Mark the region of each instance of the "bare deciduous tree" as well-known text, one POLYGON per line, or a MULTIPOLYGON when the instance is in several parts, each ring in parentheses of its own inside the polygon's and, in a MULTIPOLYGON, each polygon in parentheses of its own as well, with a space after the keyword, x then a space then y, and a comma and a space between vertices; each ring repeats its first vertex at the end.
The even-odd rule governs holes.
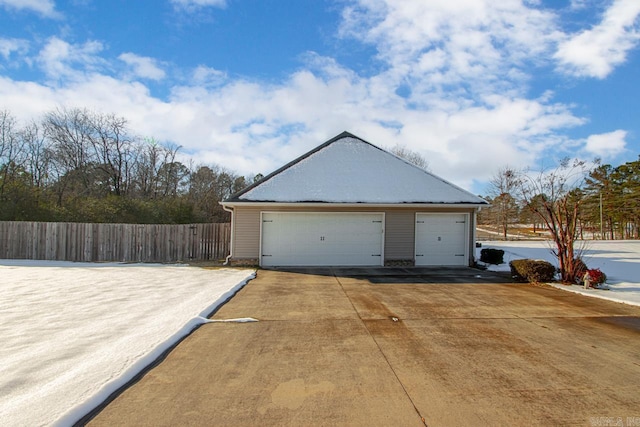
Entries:
POLYGON ((88 137, 93 149, 95 161, 97 166, 109 179, 113 194, 120 195, 126 192, 126 184, 128 180, 127 174, 129 173, 134 156, 132 152, 134 139, 128 132, 126 119, 112 114, 102 114, 90 113, 89 118, 91 132, 88 137))
POLYGON ((18 127, 18 123, 14 116, 6 109, 0 112, 0 198, 4 195, 7 188, 19 182, 23 184, 26 180, 24 164, 26 160, 25 144, 18 127))
POLYGON ((186 165, 178 160, 179 146, 150 139, 143 140, 130 132, 125 118, 84 109, 60 107, 44 115, 41 121, 34 121, 22 127, 8 111, 0 111, 0 220, 94 221, 151 222, 177 222, 228 221, 229 215, 217 202, 246 186, 247 180, 227 169, 214 165, 195 168, 192 164, 186 165))
POLYGON ((127 192, 132 181, 132 174, 137 157, 136 138, 128 131, 126 119, 112 114, 96 113, 86 109, 72 108, 58 108, 44 116, 44 133, 49 144, 49 159, 56 173, 57 189, 60 202, 66 189, 77 190, 82 187, 84 195, 90 195, 97 190, 99 194, 123 195, 127 192))
POLYGON ((488 194, 492 197, 490 210, 493 214, 494 221, 498 227, 502 231, 503 239, 507 241, 508 235, 508 229, 510 224, 514 223, 517 219, 519 209, 515 195, 519 179, 516 172, 513 168, 506 166, 497 171, 490 180, 488 194))
POLYGON ((410 149, 403 145, 397 144, 395 146, 389 149, 389 152, 401 158, 418 167, 427 171, 429 170, 429 164, 427 160, 419 153, 410 149))
POLYGON ((31 178, 32 186, 39 188, 45 187, 49 178, 49 169, 51 165, 51 151, 48 142, 40 125, 37 122, 33 121, 22 129, 21 133, 21 137, 24 142, 25 152, 26 152, 25 161, 25 167, 29 173, 31 178))
POLYGON ((537 174, 519 173, 517 187, 518 191, 526 207, 542 221, 551 235, 555 246, 553 253, 558 259, 560 273, 562 281, 573 284, 576 280, 578 272, 577 253, 575 243, 578 236, 578 226, 580 207, 585 198, 581 189, 587 170, 587 164, 583 161, 564 159, 557 168, 551 171, 542 171, 537 174))

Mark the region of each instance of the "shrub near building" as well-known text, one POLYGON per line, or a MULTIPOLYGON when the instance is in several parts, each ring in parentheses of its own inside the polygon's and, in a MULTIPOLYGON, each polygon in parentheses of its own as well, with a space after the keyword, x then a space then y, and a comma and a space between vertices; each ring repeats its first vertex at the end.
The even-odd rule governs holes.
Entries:
POLYGON ((556 268, 549 262, 541 260, 522 259, 520 260, 514 260, 509 263, 511 270, 512 278, 519 281, 524 281, 532 283, 548 282, 554 280, 556 272, 556 268))
POLYGON ((480 261, 490 264, 498 265, 504 263, 503 256, 504 258, 504 250, 491 248, 485 248, 481 250, 480 261))

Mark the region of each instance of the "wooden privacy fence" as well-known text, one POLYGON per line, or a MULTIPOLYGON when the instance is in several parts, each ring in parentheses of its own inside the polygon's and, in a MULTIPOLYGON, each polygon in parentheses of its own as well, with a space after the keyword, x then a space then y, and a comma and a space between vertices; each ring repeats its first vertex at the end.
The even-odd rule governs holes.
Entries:
POLYGON ((221 260, 229 254, 230 224, 225 223, 165 225, 157 224, 101 224, 79 223, 27 222, 0 222, 0 258, 9 259, 58 260, 94 262, 107 261, 130 262, 176 262, 221 260))

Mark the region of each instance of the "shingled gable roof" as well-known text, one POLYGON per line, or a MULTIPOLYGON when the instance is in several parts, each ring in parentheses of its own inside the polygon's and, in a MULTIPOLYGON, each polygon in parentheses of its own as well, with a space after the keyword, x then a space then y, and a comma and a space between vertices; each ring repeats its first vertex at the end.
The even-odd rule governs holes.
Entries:
POLYGON ((224 205, 240 205, 244 203, 319 203, 404 204, 446 204, 487 205, 486 201, 418 167, 347 132, 344 132, 298 158, 224 201, 224 205))

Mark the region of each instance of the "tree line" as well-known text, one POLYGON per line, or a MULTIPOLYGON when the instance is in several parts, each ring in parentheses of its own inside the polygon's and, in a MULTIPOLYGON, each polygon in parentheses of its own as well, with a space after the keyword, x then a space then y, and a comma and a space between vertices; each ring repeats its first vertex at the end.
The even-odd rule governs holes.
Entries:
POLYGON ((126 119, 113 114, 102 113, 80 108, 61 108, 45 113, 40 119, 21 125, 9 110, 0 110, 0 220, 135 223, 179 223, 228 222, 229 214, 217 203, 243 188, 255 178, 241 176, 219 165, 195 165, 191 162, 185 164, 179 161, 180 146, 134 135, 126 119))
MULTIPOLYGON (((581 168, 571 186, 564 182, 562 190, 569 196, 565 202, 570 202, 576 208, 575 228, 576 238, 587 239, 640 239, 640 155, 638 160, 614 166, 597 162, 591 168, 581 168)), ((530 198, 523 197, 523 177, 543 182, 544 173, 537 177, 506 167, 497 171, 490 182, 487 194, 484 198, 491 203, 491 207, 482 210, 479 215, 479 223, 494 226, 506 241, 510 230, 513 231, 516 226, 528 225, 533 232, 548 231, 545 225, 545 217, 535 214, 536 208, 555 196, 560 188, 541 188, 537 194, 529 194, 530 198)), ((564 175, 555 171, 556 180, 564 175)))
POLYGON ((567 283, 574 283, 583 277, 585 265, 582 256, 583 246, 575 244, 577 240, 588 238, 613 239, 640 239, 640 156, 638 161, 628 162, 620 166, 602 165, 597 161, 590 165, 583 161, 565 159, 555 169, 533 173, 526 171, 517 171, 508 167, 498 170, 491 181, 486 199, 491 203, 491 207, 482 211, 478 219, 480 224, 493 224, 501 231, 505 240, 516 223, 532 225, 534 231, 538 226, 554 243, 553 254, 557 257, 561 280, 567 283))

